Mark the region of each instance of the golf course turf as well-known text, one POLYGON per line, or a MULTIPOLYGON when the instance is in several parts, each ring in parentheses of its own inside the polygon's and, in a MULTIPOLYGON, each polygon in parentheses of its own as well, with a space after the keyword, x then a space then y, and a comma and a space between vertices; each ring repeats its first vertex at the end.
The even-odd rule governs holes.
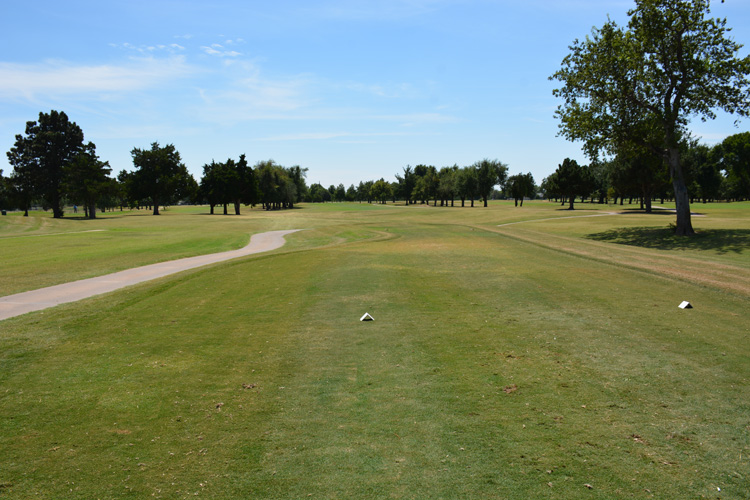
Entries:
POLYGON ((750 498, 750 203, 694 205, 697 238, 683 239, 668 235, 669 214, 644 214, 616 206, 581 204, 572 214, 554 203, 538 201, 516 209, 511 202, 493 202, 486 208, 351 204, 304 205, 291 211, 246 210, 242 216, 208 216, 206 207, 174 207, 158 217, 122 212, 93 221, 54 220, 43 214, 0 217, 2 296, 161 261, 242 248, 253 233, 301 228, 279 249, 169 276, 104 295, 0 321, 0 497, 15 498, 598 498, 750 498), (368 311, 375 321, 358 321, 368 311), (694 309, 677 308, 686 299, 694 309))

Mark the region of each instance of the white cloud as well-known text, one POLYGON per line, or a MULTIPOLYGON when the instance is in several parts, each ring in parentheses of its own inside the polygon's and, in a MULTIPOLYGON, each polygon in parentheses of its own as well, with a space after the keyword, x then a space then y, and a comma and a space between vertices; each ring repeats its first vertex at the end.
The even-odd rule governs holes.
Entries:
POLYGON ((170 54, 176 54, 184 51, 185 47, 176 43, 169 44, 147 45, 134 45, 128 42, 126 42, 119 44, 110 44, 111 47, 119 48, 138 53, 145 56, 149 56, 157 52, 166 52, 170 54))
POLYGON ((185 63, 183 57, 176 56, 164 59, 148 58, 131 59, 126 65, 80 65, 64 61, 49 61, 34 64, 0 63, 0 98, 15 99, 19 98, 33 100, 39 95, 48 96, 71 95, 80 94, 88 98, 95 94, 123 92, 144 89, 175 79, 185 77, 195 71, 185 63))
POLYGON ((224 47, 220 44, 215 43, 209 46, 201 46, 201 50, 205 53, 209 55, 221 57, 237 57, 242 55, 242 53, 232 50, 224 50, 224 47))

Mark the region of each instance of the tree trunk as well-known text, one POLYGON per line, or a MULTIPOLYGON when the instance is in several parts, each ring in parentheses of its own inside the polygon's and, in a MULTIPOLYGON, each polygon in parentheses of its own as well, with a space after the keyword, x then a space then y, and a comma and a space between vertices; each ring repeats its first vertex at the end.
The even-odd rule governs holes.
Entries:
POLYGON ((228 205, 229 204, 225 203, 223 205, 223 215, 228 215, 228 205))
POLYGON ((690 236, 696 234, 691 223, 691 216, 688 191, 684 179, 683 172, 680 160, 680 152, 677 146, 669 148, 668 157, 670 172, 672 179, 676 209, 676 223, 675 234, 679 236, 690 236))
POLYGON ((240 203, 239 201, 235 201, 234 204, 235 211, 235 215, 240 215, 240 203))
POLYGON ((159 199, 158 201, 155 197, 152 201, 153 201, 153 215, 160 215, 159 212, 159 199))
POLYGON ((96 208, 95 203, 91 203, 89 206, 88 211, 88 217, 91 219, 96 219, 96 208))
POLYGON ((569 201, 569 210, 574 210, 574 202, 575 196, 573 195, 574 196, 570 196, 569 201))

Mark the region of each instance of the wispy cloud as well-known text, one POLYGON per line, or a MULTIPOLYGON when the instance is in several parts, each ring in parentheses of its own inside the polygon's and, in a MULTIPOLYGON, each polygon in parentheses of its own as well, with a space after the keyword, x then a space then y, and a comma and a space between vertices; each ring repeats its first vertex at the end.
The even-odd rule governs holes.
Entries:
POLYGON ((112 64, 98 65, 81 65, 65 61, 49 61, 33 64, 5 63, 0 62, 0 98, 23 99, 33 100, 39 96, 72 95, 79 94, 88 98, 107 93, 125 92, 152 87, 167 81, 187 76, 194 72, 181 56, 174 56, 167 58, 144 58, 132 59, 121 65, 112 64))
POLYGON ((161 52, 165 52, 171 54, 176 54, 184 52, 187 49, 181 45, 176 43, 166 44, 142 45, 136 45, 126 42, 118 44, 110 44, 111 47, 122 49, 128 51, 137 53, 144 56, 150 56, 161 52))
POLYGON ((224 46, 217 43, 215 43, 209 46, 202 46, 201 50, 205 53, 212 56, 225 57, 237 57, 243 55, 240 52, 232 50, 226 50, 224 46))

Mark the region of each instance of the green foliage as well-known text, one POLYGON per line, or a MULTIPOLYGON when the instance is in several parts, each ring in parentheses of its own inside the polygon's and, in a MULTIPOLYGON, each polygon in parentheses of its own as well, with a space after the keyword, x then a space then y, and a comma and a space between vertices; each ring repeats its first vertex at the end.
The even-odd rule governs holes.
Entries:
POLYGON ((70 122, 65 113, 53 110, 48 113, 40 112, 38 121, 27 121, 24 135, 16 135, 14 145, 7 153, 9 163, 14 167, 13 182, 19 194, 18 200, 26 211, 29 207, 32 199, 38 196, 44 201, 45 205, 51 207, 55 218, 63 217, 63 188, 66 168, 78 155, 83 149, 83 132, 75 122, 70 122))
POLYGON ((750 132, 743 132, 728 137, 717 147, 716 155, 719 159, 720 168, 726 171, 732 182, 735 186, 739 198, 750 199, 750 132))
POLYGON ((581 166, 574 160, 567 158, 558 167, 555 173, 554 182, 559 194, 567 198, 569 203, 569 209, 573 211, 575 196, 586 196, 594 189, 594 185, 592 176, 587 166, 581 166))
POLYGON ((476 171, 477 185, 476 183, 477 193, 482 199, 485 207, 487 207, 487 201, 495 186, 503 185, 507 178, 508 166, 496 160, 483 159, 472 166, 476 171))
POLYGON ((519 174, 509 177, 506 184, 506 188, 510 195, 514 200, 517 207, 519 202, 523 207, 523 201, 525 197, 534 198, 536 186, 532 175, 530 172, 526 174, 519 174))
POLYGON ((195 184, 185 165, 181 161, 180 155, 172 143, 160 148, 158 142, 153 142, 149 151, 134 148, 131 153, 136 170, 133 174, 131 187, 136 198, 145 198, 150 199, 153 209, 153 215, 159 215, 159 206, 173 203, 181 198, 189 196, 195 184))
POLYGON ((260 200, 266 210, 285 208, 293 208, 294 204, 301 199, 307 189, 304 183, 304 177, 307 169, 302 169, 298 166, 287 169, 271 160, 256 163, 255 171, 258 179, 258 185, 260 200))
POLYGON ((64 187, 72 201, 80 204, 85 207, 86 215, 91 219, 96 218, 96 207, 98 202, 111 188, 110 168, 108 163, 100 160, 96 153, 95 145, 89 142, 83 149, 65 168, 64 174, 65 182, 64 187))
POLYGON ((379 201, 384 205, 393 195, 392 186, 382 178, 372 184, 371 193, 372 199, 379 201))

